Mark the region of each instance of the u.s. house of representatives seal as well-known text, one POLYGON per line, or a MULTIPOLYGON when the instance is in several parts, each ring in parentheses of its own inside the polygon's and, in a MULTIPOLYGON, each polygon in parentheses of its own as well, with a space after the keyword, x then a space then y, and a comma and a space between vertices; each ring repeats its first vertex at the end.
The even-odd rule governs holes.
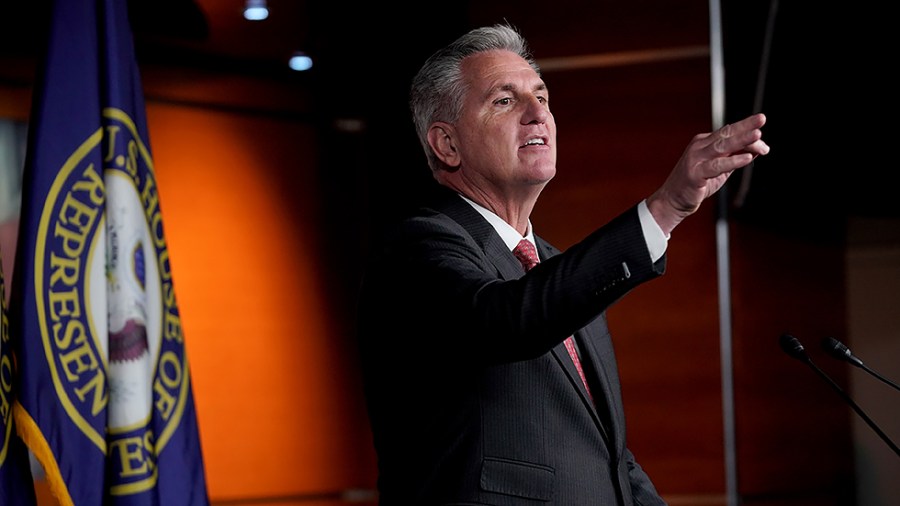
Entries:
POLYGON ((35 256, 35 288, 43 345, 59 401, 76 429, 106 455, 112 495, 136 494, 156 485, 156 460, 180 422, 189 389, 188 373, 180 316, 177 308, 151 156, 130 117, 119 109, 104 109, 104 125, 90 136, 68 159, 51 186, 41 217, 35 256))
POLYGON ((5 305, 5 288, 2 268, 0 268, 0 470, 6 462, 13 430, 12 417, 13 367, 11 348, 9 340, 9 323, 5 305))

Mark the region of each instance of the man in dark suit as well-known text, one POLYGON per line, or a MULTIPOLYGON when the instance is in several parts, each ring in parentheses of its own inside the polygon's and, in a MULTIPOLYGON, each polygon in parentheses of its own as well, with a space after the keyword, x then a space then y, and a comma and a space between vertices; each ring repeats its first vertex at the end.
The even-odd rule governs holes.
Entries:
POLYGON ((414 79, 410 102, 417 130, 435 179, 443 188, 430 205, 392 227, 374 247, 360 293, 359 337, 363 374, 379 469, 378 485, 381 505, 652 505, 665 504, 627 446, 618 372, 604 310, 634 287, 664 273, 666 243, 672 229, 722 186, 730 173, 770 150, 760 137, 765 118, 758 114, 714 132, 695 136, 663 185, 652 195, 562 253, 534 234, 529 217, 541 191, 556 172, 556 127, 548 103, 548 91, 520 35, 508 25, 477 28, 431 56, 414 79), (537 250, 520 252, 522 240, 537 250))

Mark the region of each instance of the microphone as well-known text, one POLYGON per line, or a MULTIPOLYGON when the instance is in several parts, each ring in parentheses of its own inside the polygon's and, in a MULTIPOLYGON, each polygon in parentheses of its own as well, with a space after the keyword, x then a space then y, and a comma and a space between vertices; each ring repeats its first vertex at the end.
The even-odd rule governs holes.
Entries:
POLYGON ((823 371, 817 366, 813 362, 806 352, 804 347, 797 338, 789 334, 782 334, 779 339, 779 343, 782 349, 791 357, 807 364, 833 388, 871 428, 899 457, 900 455, 900 449, 850 397, 848 394, 823 371))
POLYGON ((811 359, 807 354, 804 347, 797 338, 789 334, 782 334, 779 339, 779 343, 782 349, 789 355, 794 358, 804 362, 811 363, 811 359))
POLYGON ((833 357, 839 360, 845 361, 857 367, 862 369, 883 382, 900 391, 900 386, 865 365, 859 358, 852 354, 848 347, 833 337, 827 337, 822 340, 821 345, 824 351, 833 357))

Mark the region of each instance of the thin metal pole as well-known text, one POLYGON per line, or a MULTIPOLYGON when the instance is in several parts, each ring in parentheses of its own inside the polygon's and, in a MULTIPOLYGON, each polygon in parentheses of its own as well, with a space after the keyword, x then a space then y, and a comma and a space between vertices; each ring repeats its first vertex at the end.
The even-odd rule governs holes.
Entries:
MULTIPOLYGON (((716 231, 717 262, 720 334, 720 351, 725 470, 726 499, 728 506, 738 506, 737 474, 732 349, 732 326, 731 315, 728 212, 727 188, 723 187, 717 196, 719 204, 716 231)), ((710 31, 711 106, 713 130, 717 129, 724 125, 725 77, 720 2, 716 0, 709 0, 710 31)))

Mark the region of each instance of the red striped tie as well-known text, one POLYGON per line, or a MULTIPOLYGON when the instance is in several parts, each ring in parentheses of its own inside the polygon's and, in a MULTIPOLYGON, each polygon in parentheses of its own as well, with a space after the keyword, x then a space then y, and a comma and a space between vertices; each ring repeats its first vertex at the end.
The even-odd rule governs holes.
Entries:
MULTIPOLYGON (((522 239, 512 252, 521 263, 526 272, 539 263, 539 258, 533 244, 526 239, 522 239)), ((576 349, 573 336, 569 336, 564 342, 566 348, 587 390, 588 394, 592 397, 592 395, 576 349)))

